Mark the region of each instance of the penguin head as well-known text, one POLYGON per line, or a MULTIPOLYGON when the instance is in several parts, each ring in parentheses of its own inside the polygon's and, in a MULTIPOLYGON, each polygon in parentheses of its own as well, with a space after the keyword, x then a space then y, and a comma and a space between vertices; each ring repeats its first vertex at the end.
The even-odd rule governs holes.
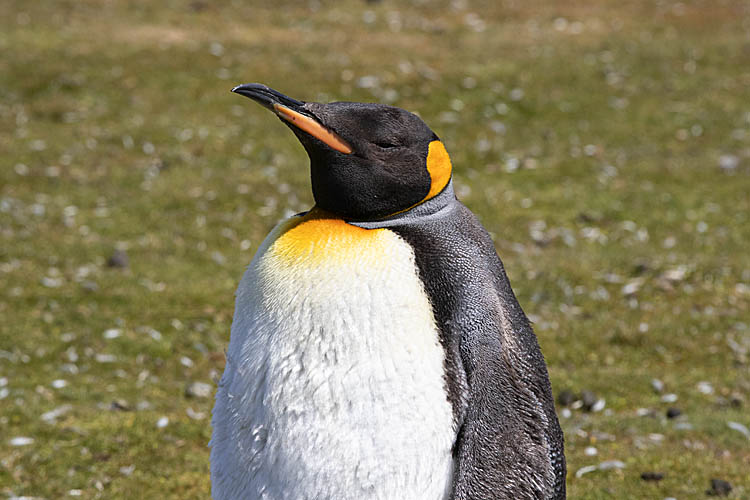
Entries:
POLYGON ((448 185, 451 177, 451 163, 447 152, 436 134, 417 116, 402 109, 386 105, 345 102, 319 103, 298 101, 260 84, 246 84, 235 87, 232 91, 250 98, 272 111, 293 131, 304 147, 310 159, 312 188, 317 207, 348 220, 377 220, 402 212, 434 197, 448 185))

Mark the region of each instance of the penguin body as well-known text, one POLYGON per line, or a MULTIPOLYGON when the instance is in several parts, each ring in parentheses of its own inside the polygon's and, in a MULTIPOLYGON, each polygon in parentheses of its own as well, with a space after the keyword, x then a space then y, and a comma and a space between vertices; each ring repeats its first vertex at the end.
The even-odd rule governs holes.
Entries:
POLYGON ((226 367, 217 396, 212 444, 213 496, 218 499, 445 499, 452 475, 451 449, 455 435, 451 405, 445 396, 443 380, 444 356, 430 304, 419 277, 412 248, 390 229, 365 230, 318 211, 284 220, 266 239, 245 274, 238 290, 226 367))
POLYGON ((533 332, 513 293, 491 239, 474 215, 456 199, 452 188, 450 160, 437 136, 417 117, 398 108, 354 103, 302 103, 256 83, 234 89, 273 110, 296 134, 309 154, 316 208, 280 223, 261 245, 238 288, 226 369, 219 385, 212 421, 211 459, 212 493, 215 499, 311 500, 315 499, 452 500, 557 499, 565 498, 565 466, 562 435, 554 410, 546 367, 533 332))

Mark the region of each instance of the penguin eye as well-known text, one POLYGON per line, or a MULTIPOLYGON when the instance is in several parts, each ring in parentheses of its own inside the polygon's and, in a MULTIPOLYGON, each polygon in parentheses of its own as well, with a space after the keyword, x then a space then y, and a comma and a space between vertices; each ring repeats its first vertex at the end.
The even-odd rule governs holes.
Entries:
POLYGON ((383 149, 389 149, 401 147, 397 144, 396 144, 389 142, 384 142, 386 141, 382 142, 375 142, 375 144, 379 147, 383 149))

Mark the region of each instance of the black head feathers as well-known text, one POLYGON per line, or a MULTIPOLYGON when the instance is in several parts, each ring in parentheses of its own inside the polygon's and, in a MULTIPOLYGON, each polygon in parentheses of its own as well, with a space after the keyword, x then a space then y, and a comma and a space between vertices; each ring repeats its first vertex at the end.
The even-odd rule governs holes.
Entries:
POLYGON ((313 194, 318 207, 348 220, 377 220, 408 209, 436 195, 446 187, 451 178, 451 166, 449 157, 438 137, 419 117, 402 109, 386 105, 345 102, 319 103, 298 101, 260 84, 248 84, 236 87, 233 91, 249 97, 275 112, 292 130, 305 148, 310 159, 313 194))

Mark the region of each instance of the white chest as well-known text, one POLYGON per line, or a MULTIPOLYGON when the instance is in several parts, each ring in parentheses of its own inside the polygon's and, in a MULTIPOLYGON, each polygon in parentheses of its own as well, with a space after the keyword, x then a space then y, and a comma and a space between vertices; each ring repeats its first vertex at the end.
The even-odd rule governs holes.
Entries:
POLYGON ((387 230, 368 231, 335 221, 307 218, 289 220, 278 227, 260 248, 239 286, 226 370, 222 378, 214 410, 211 460, 212 492, 215 499, 313 500, 322 499, 443 500, 449 490, 452 471, 451 447, 455 436, 451 410, 444 388, 443 352, 429 303, 418 277, 411 248, 394 233, 387 230))

